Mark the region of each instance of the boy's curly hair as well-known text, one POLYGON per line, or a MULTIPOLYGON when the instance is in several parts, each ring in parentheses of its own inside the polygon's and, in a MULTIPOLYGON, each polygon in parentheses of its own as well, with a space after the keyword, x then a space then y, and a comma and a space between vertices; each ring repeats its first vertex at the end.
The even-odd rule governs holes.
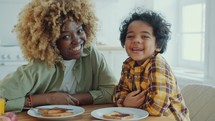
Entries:
POLYGON ((166 52, 165 51, 167 47, 167 43, 170 37, 171 32, 170 30, 171 24, 166 21, 162 15, 157 13, 150 10, 146 10, 138 7, 139 8, 134 9, 134 12, 129 14, 131 14, 131 15, 121 23, 121 25, 119 29, 120 31, 120 39, 122 47, 124 48, 126 36, 127 34, 128 25, 129 26, 131 22, 138 20, 145 22, 150 25, 153 29, 153 32, 156 38, 156 44, 158 48, 160 48, 159 54, 160 53, 166 52))
POLYGON ((62 60, 62 58, 56 45, 56 40, 58 39, 62 25, 68 20, 74 21, 78 23, 83 24, 84 31, 86 32, 87 40, 85 43, 85 48, 91 45, 92 42, 94 41, 97 28, 97 20, 92 6, 89 2, 89 0, 33 0, 26 5, 24 9, 20 12, 19 16, 19 20, 17 24, 14 29, 17 34, 18 39, 23 52, 25 57, 29 61, 44 61, 47 65, 52 66, 58 62, 62 60))

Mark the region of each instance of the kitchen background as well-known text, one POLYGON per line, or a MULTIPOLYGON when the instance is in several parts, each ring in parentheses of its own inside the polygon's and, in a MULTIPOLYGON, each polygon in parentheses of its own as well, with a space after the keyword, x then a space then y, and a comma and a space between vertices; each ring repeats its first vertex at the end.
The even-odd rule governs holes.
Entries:
MULTIPOLYGON (((172 34, 170 42, 169 40, 167 51, 163 55, 167 60, 173 69, 178 80, 178 82, 181 88, 190 83, 200 83, 204 84, 215 85, 215 57, 213 52, 215 52, 215 42, 212 38, 212 34, 215 33, 215 22, 214 24, 215 14, 211 11, 215 11, 214 4, 215 6, 215 0, 91 0, 94 4, 96 13, 99 19, 99 30, 97 34, 97 45, 106 58, 116 77, 118 80, 120 78, 120 74, 122 62, 127 58, 127 56, 124 50, 120 45, 119 39, 119 27, 120 23, 134 7, 145 7, 143 8, 154 10, 162 14, 172 24, 171 28, 172 34)), ((15 33, 12 32, 13 27, 16 23, 18 14, 22 8, 29 0, 0 0, 0 80, 9 73, 16 70, 17 67, 23 64, 27 63, 23 57, 17 41, 15 33)))

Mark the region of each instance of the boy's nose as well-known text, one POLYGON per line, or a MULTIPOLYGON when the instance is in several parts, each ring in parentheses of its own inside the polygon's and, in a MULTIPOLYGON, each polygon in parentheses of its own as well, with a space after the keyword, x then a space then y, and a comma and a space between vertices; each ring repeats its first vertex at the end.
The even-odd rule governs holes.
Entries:
POLYGON ((134 41, 134 43, 141 43, 141 40, 139 38, 135 38, 134 41))

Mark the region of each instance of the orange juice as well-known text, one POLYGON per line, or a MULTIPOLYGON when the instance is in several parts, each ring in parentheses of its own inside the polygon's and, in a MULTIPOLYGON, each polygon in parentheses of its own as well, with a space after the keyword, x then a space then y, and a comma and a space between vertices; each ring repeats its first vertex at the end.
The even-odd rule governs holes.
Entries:
POLYGON ((5 99, 1 98, 0 99, 0 115, 4 114, 5 106, 5 99))

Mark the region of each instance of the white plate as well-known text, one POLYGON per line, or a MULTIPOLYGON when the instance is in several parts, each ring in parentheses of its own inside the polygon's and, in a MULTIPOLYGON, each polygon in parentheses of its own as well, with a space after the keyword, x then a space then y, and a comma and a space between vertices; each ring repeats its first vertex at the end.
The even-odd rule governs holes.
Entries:
POLYGON ((126 119, 129 120, 138 120, 148 117, 149 113, 147 111, 140 109, 135 108, 119 107, 112 107, 108 108, 103 108, 92 111, 91 114, 92 116, 98 119, 107 120, 115 120, 113 119, 108 119, 103 117, 104 114, 112 113, 113 111, 117 111, 123 113, 134 114, 134 117, 130 119, 126 119))
POLYGON ((27 113, 29 115, 33 117, 40 118, 40 119, 53 120, 65 120, 75 116, 83 114, 85 111, 82 107, 75 106, 69 105, 48 105, 46 106, 41 106, 34 108, 28 110, 27 113), (73 112, 73 115, 68 116, 54 117, 47 117, 43 116, 38 112, 38 108, 43 108, 48 109, 46 108, 50 109, 48 108, 53 108, 55 107, 69 109, 69 111, 73 112))

